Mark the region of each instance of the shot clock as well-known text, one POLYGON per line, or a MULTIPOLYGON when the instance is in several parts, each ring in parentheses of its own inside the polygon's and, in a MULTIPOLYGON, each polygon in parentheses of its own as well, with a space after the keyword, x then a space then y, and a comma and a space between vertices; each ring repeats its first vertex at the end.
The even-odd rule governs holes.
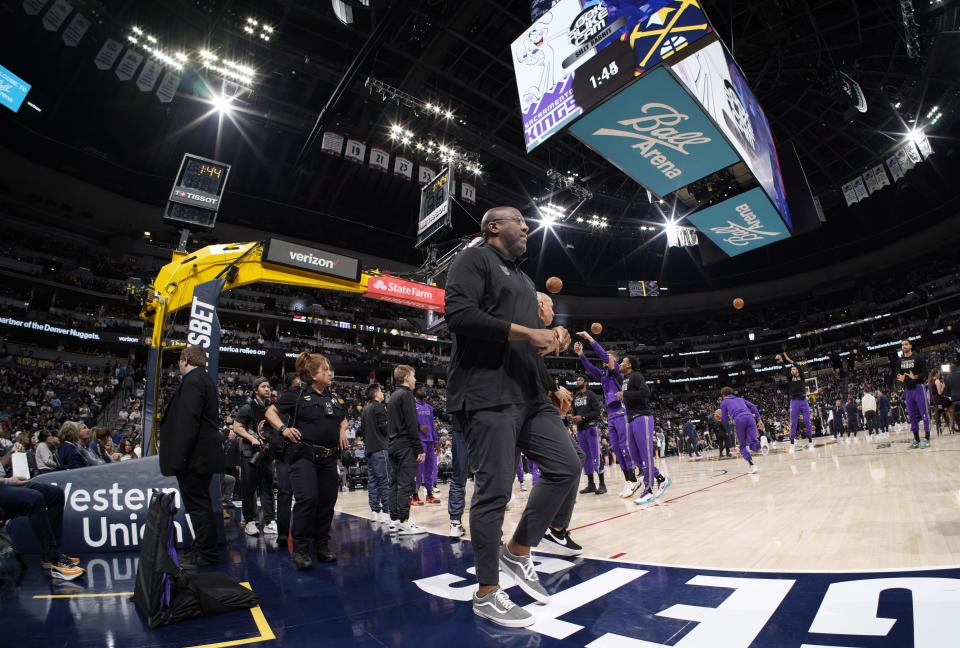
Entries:
POLYGON ((415 247, 420 247, 436 237, 443 231, 452 227, 452 212, 453 190, 455 179, 452 165, 448 165, 421 189, 421 203, 418 221, 417 236, 415 247))
POLYGON ((634 80, 635 54, 628 44, 622 41, 616 41, 600 51, 592 58, 581 65, 575 72, 572 86, 575 102, 586 111, 598 105, 607 98, 634 80))
POLYGON ((164 219, 213 229, 231 166, 224 163, 190 154, 185 154, 169 197, 164 219))

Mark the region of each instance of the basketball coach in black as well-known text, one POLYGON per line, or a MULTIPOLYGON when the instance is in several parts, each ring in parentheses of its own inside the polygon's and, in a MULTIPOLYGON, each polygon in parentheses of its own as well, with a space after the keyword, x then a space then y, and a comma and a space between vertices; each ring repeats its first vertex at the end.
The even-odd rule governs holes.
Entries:
POLYGON ((528 228, 519 211, 509 206, 490 209, 480 222, 485 245, 462 251, 453 262, 446 285, 445 301, 446 321, 454 339, 448 375, 447 411, 455 416, 455 427, 463 432, 468 449, 470 467, 475 471, 475 486, 469 518, 479 589, 473 599, 473 612, 503 626, 524 627, 536 621, 530 613, 513 603, 499 585, 499 568, 509 570, 525 593, 541 603, 550 599, 536 575, 529 551, 541 541, 548 526, 564 506, 573 506, 569 493, 578 481, 581 464, 558 413, 541 385, 538 355, 566 350, 571 338, 563 327, 547 329, 540 318, 534 282, 520 269, 528 228), (516 470, 518 448, 541 468, 541 476, 531 492, 526 506, 510 541, 500 549, 501 529, 516 470))
POLYGON ((216 544, 216 530, 210 495, 210 486, 213 475, 219 472, 222 464, 217 389, 214 381, 206 371, 206 353, 201 346, 187 346, 181 351, 179 362, 181 382, 171 396, 159 425, 159 462, 162 475, 176 477, 183 503, 190 516, 195 536, 194 542, 181 558, 181 568, 188 569, 218 564, 219 560, 216 544))

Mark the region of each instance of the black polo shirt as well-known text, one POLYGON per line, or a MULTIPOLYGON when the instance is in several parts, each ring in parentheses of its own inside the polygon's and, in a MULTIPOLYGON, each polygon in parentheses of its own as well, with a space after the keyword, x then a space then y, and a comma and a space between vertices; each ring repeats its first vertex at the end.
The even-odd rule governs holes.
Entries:
POLYGON ((284 392, 274 404, 281 415, 291 416, 289 426, 300 431, 302 441, 313 444, 334 448, 338 446, 340 425, 346 417, 346 405, 329 387, 320 395, 311 386, 304 389, 296 388, 284 392))
POLYGON ((535 283, 521 270, 517 261, 511 260, 495 246, 486 245, 462 251, 452 263, 445 288, 445 304, 446 322, 453 339, 447 386, 447 412, 468 411, 517 403, 547 400, 541 388, 541 373, 535 348, 526 341, 507 341, 512 323, 532 328, 545 328, 538 315, 535 283))

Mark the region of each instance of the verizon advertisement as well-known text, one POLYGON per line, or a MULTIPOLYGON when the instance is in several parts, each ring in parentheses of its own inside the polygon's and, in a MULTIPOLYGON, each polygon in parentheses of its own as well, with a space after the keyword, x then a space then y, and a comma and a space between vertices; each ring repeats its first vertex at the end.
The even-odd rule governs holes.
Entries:
POLYGON ((370 278, 365 296, 371 298, 407 306, 438 312, 444 312, 444 289, 388 276, 370 278))
POLYGON ((340 254, 301 245, 277 239, 269 239, 265 244, 262 258, 264 262, 310 271, 338 278, 353 281, 359 281, 361 276, 361 264, 359 260, 340 254))

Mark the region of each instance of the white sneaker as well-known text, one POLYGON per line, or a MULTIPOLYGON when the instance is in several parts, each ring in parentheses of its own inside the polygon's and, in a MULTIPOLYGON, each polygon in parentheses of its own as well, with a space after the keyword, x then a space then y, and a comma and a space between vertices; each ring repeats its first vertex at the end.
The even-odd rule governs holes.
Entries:
POLYGON ((416 535, 428 533, 427 529, 416 524, 409 520, 400 525, 398 532, 399 535, 416 535))
POLYGON ((389 522, 389 526, 388 528, 390 532, 393 532, 397 531, 399 523, 397 520, 390 519, 389 522))
POLYGON ((390 515, 388 511, 381 511, 380 514, 380 519, 379 517, 380 522, 385 524, 389 524, 391 521, 390 515))
POLYGON ((764 434, 761 437, 761 452, 763 456, 767 456, 770 450, 768 438, 764 434))
POLYGON ((278 529, 276 521, 272 521, 263 528, 263 533, 266 534, 278 535, 278 529))
POLYGON ((620 493, 619 492, 619 497, 623 499, 627 499, 631 497, 636 491, 640 485, 639 481, 630 482, 632 481, 626 481, 620 493))
POLYGON ((748 474, 755 474, 759 471, 756 465, 750 465, 750 467, 748 471, 748 474))
POLYGON ((461 522, 451 520, 450 524, 449 537, 452 538, 460 538, 465 535, 465 531, 463 526, 461 522))
POLYGON ((634 504, 640 505, 644 504, 653 503, 655 500, 655 496, 651 490, 647 489, 644 492, 637 496, 632 500, 634 504))
POLYGON ((527 487, 525 483, 521 482, 519 485, 519 489, 522 493, 523 492, 527 491, 527 487))
POLYGON ((244 527, 244 531, 247 535, 252 536, 259 536, 259 530, 255 521, 248 521, 244 527))

